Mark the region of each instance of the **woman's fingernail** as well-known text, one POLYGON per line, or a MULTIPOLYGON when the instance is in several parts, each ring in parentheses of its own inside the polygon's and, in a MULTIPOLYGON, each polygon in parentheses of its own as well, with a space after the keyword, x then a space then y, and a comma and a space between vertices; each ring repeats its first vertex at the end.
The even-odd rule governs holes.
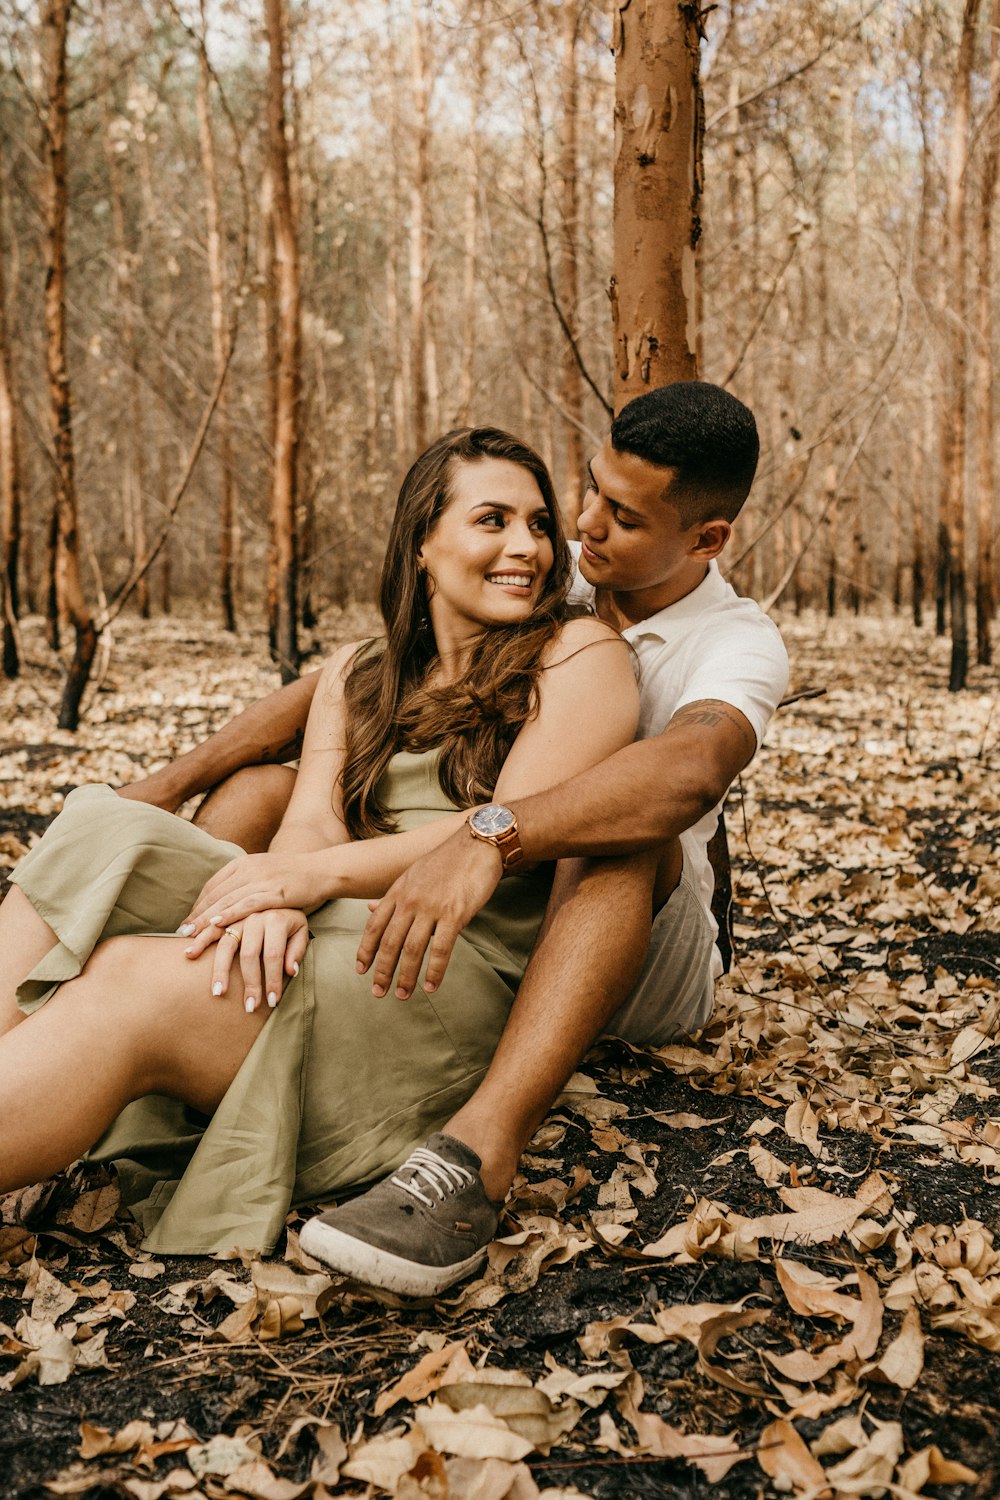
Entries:
POLYGON ((193 935, 195 931, 194 925, 189 923, 185 923, 176 930, 178 935, 189 937, 193 935))
POLYGON ((278 996, 274 991, 268 993, 267 1000, 268 1005, 271 1009, 275 1008, 278 1002, 278 996))
POLYGON ((293 977, 297 977, 299 973, 299 964, 297 961, 293 961, 292 972, 293 977))
POLYGON ((193 947, 190 946, 183 949, 185 956, 191 956, 193 952, 193 947))
POLYGON ((208 918, 208 920, 211 924, 217 926, 222 925, 222 918, 218 915, 214 915, 208 918))
POLYGON ((247 996, 245 1000, 245 1009, 247 1013, 253 1013, 256 1007, 256 999, 252 996, 247 996))
POLYGON ((217 981, 213 983, 212 990, 212 994, 215 996, 221 996, 223 992, 223 985, 221 981, 217 981))

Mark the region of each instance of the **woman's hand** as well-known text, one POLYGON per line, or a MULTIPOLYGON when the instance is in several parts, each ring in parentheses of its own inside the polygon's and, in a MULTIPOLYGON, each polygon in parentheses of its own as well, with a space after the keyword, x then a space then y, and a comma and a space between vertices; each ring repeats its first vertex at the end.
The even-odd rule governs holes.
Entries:
POLYGON ((215 942, 216 946, 211 992, 215 996, 223 996, 229 988, 233 962, 238 955, 242 980, 244 1009, 252 1013, 266 1000, 272 1010, 277 1004, 288 980, 297 974, 309 940, 308 922, 304 911, 292 909, 275 909, 251 915, 237 927, 207 925, 184 952, 188 958, 197 958, 215 942))
POLYGON ((280 908, 293 908, 304 911, 313 910, 331 897, 328 870, 324 886, 319 857, 312 854, 289 855, 268 853, 243 856, 226 864, 204 886, 191 911, 178 931, 185 937, 201 936, 209 924, 218 929, 240 923, 253 914, 280 908))

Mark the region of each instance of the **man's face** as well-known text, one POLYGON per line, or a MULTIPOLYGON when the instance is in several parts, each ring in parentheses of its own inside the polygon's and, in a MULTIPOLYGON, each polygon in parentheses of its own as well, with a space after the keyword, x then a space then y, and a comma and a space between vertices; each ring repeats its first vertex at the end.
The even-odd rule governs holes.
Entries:
POLYGON ((580 571, 589 584, 620 593, 660 589, 691 568, 690 553, 701 535, 699 524, 683 529, 677 508, 664 497, 676 470, 658 467, 634 455, 614 450, 609 436, 590 463, 590 482, 577 525, 582 545, 580 571))

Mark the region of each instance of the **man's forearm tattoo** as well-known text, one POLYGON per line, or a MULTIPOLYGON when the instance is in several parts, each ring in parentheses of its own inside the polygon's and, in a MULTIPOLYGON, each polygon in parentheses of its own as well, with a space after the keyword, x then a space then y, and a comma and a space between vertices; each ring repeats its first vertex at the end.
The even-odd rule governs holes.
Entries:
POLYGON ((304 736, 304 731, 298 730, 285 743, 275 746, 266 746, 262 748, 261 762, 265 764, 278 764, 298 758, 301 754, 304 736))

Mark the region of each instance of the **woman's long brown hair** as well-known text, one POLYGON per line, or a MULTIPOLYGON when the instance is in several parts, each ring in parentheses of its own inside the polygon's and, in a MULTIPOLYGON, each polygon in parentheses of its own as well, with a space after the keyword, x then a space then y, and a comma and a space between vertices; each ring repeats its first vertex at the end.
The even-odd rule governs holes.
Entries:
POLYGON ((562 619, 571 566, 550 476, 541 458, 530 448, 499 428, 457 428, 441 437, 414 462, 400 489, 380 579, 379 606, 385 626, 385 639, 368 642, 358 651, 345 685, 346 751, 342 784, 344 819, 353 839, 394 832, 394 821, 377 797, 378 784, 396 751, 441 748, 438 779, 446 796, 461 808, 490 798, 504 761, 519 730, 537 708, 535 688, 543 651, 555 635, 562 619), (549 518, 555 560, 530 617, 520 622, 483 628, 464 681, 437 688, 426 685, 438 655, 427 607, 425 574, 418 568, 417 553, 449 501, 455 465, 497 458, 520 465, 536 478, 549 518))

